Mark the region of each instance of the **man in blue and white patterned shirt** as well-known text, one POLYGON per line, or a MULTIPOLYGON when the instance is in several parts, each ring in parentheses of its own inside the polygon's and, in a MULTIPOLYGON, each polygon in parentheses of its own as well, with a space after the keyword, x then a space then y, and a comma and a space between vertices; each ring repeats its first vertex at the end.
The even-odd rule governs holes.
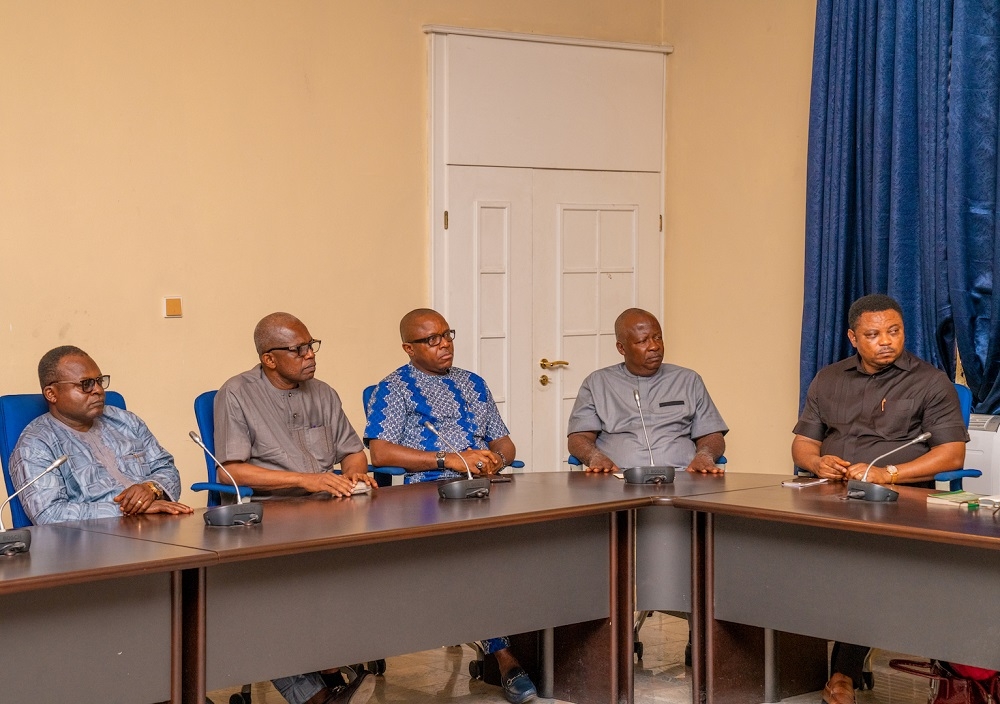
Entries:
POLYGON ((11 456, 11 476, 16 489, 26 485, 57 458, 65 454, 69 458, 63 465, 42 477, 20 495, 26 514, 37 524, 83 519, 152 513, 184 514, 193 512, 191 508, 176 501, 180 494, 180 479, 172 457, 157 441, 143 421, 134 414, 105 404, 105 390, 111 380, 82 349, 62 345, 43 355, 38 366, 39 382, 50 411, 27 424, 11 456))
POLYGON ((473 474, 497 472, 513 460, 516 450, 485 381, 474 373, 452 366, 455 334, 441 315, 431 309, 418 309, 406 314, 399 324, 403 348, 411 362, 394 371, 377 385, 369 400, 365 436, 374 466, 398 466, 407 470, 406 483, 466 476, 466 465, 458 455, 462 456, 473 474), (449 443, 444 442, 423 425, 428 420, 449 443), (451 452, 447 443, 461 452, 451 452))
MULTIPOLYGON (((406 483, 464 477, 467 466, 473 474, 492 474, 502 469, 514 459, 516 450, 485 381, 475 373, 452 367, 455 333, 440 314, 430 309, 415 309, 402 318, 400 325, 401 346, 411 360, 378 383, 369 400, 365 436, 374 466, 398 466, 407 470, 406 483), (454 452, 423 424, 428 420, 458 453, 454 452)), ((481 642, 484 652, 495 655, 501 674, 501 684, 508 701, 517 704, 536 698, 536 689, 527 674, 510 651, 508 638, 500 637, 481 642)))

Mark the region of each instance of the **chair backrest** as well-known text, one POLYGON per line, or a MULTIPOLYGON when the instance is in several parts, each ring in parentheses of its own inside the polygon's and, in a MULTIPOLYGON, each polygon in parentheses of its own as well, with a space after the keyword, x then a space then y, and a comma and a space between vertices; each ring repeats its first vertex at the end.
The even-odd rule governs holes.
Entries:
MULTIPOLYGON (((48 406, 43 395, 39 394, 19 394, 0 396, 0 458, 8 497, 15 491, 9 469, 10 457, 22 432, 30 422, 48 411, 48 406)), ((10 503, 12 523, 14 528, 18 528, 33 525, 24 511, 19 498, 14 498, 10 503)), ((126 409, 125 401, 120 393, 108 390, 105 394, 105 404, 126 409)))
POLYGON ((971 390, 966 386, 956 383, 955 386, 959 399, 964 422, 967 428, 969 425, 973 398, 971 390))
MULTIPOLYGON (((212 390, 201 393, 194 401, 194 410, 199 433, 206 447, 213 453, 215 452, 214 439, 214 400, 218 391, 212 390)), ((207 470, 207 475, 209 483, 215 483, 217 470, 214 462, 208 454, 204 453, 207 470)))

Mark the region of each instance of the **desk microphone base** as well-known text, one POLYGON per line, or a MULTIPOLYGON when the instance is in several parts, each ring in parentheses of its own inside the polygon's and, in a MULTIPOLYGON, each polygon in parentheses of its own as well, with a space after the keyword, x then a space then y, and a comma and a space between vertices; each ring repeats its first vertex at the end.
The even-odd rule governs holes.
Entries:
POLYGON ((899 496, 898 492, 887 488, 881 485, 859 480, 849 480, 847 487, 847 497, 850 499, 856 499, 865 501, 885 503, 890 502, 896 502, 899 496))
POLYGON ((234 504, 214 507, 205 511, 204 518, 206 525, 226 527, 252 525, 261 523, 263 517, 264 507, 262 502, 247 502, 240 504, 234 504))
POLYGON ((674 482, 675 471, 675 467, 671 466, 642 466, 636 467, 623 468, 622 473, 626 483, 633 484, 668 484, 674 482))
POLYGON ((462 479, 458 479, 441 483, 438 488, 439 496, 444 499, 488 498, 490 491, 490 478, 485 478, 462 479))
POLYGON ((18 529, 0 532, 0 556, 8 556, 21 553, 25 553, 29 551, 31 540, 30 532, 27 528, 18 529))

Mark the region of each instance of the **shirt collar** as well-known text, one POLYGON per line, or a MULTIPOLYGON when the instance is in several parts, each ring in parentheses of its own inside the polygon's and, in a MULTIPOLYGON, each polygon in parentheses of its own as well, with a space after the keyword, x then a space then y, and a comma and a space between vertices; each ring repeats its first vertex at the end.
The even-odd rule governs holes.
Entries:
POLYGON ((414 374, 429 378, 441 379, 449 376, 454 367, 450 367, 443 375, 433 374, 429 374, 416 367, 412 362, 408 362, 408 365, 414 374))
POLYGON ((854 365, 850 368, 865 376, 876 376, 885 372, 894 367, 904 371, 909 371, 914 365, 914 358, 905 348, 898 358, 889 366, 873 374, 868 374, 862 367, 860 355, 855 352, 854 359, 854 365))
POLYGON ((624 362, 620 362, 618 366, 623 376, 636 383, 641 380, 651 380, 657 377, 661 374, 664 367, 662 363, 655 373, 649 376, 641 376, 634 374, 628 370, 624 362))

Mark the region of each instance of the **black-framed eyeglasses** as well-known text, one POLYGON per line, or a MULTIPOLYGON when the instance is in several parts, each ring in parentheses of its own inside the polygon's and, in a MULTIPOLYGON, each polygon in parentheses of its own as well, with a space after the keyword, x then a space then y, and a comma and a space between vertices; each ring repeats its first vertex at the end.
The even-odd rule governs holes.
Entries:
POLYGON ((88 378, 77 381, 62 380, 50 382, 48 385, 63 384, 73 384, 79 386, 84 393, 89 393, 93 391, 95 385, 99 385, 103 389, 107 389, 110 384, 110 375, 104 375, 94 378, 88 378))
POLYGON ((452 341, 456 337, 456 332, 454 329, 450 329, 442 333, 436 333, 426 337, 408 341, 409 344, 425 344, 431 347, 436 347, 441 344, 443 340, 452 341))
POLYGON ((277 347, 266 350, 265 353, 270 353, 276 351, 284 351, 294 353, 300 357, 304 357, 311 350, 314 354, 319 351, 321 344, 321 340, 312 339, 312 340, 297 346, 277 347))

